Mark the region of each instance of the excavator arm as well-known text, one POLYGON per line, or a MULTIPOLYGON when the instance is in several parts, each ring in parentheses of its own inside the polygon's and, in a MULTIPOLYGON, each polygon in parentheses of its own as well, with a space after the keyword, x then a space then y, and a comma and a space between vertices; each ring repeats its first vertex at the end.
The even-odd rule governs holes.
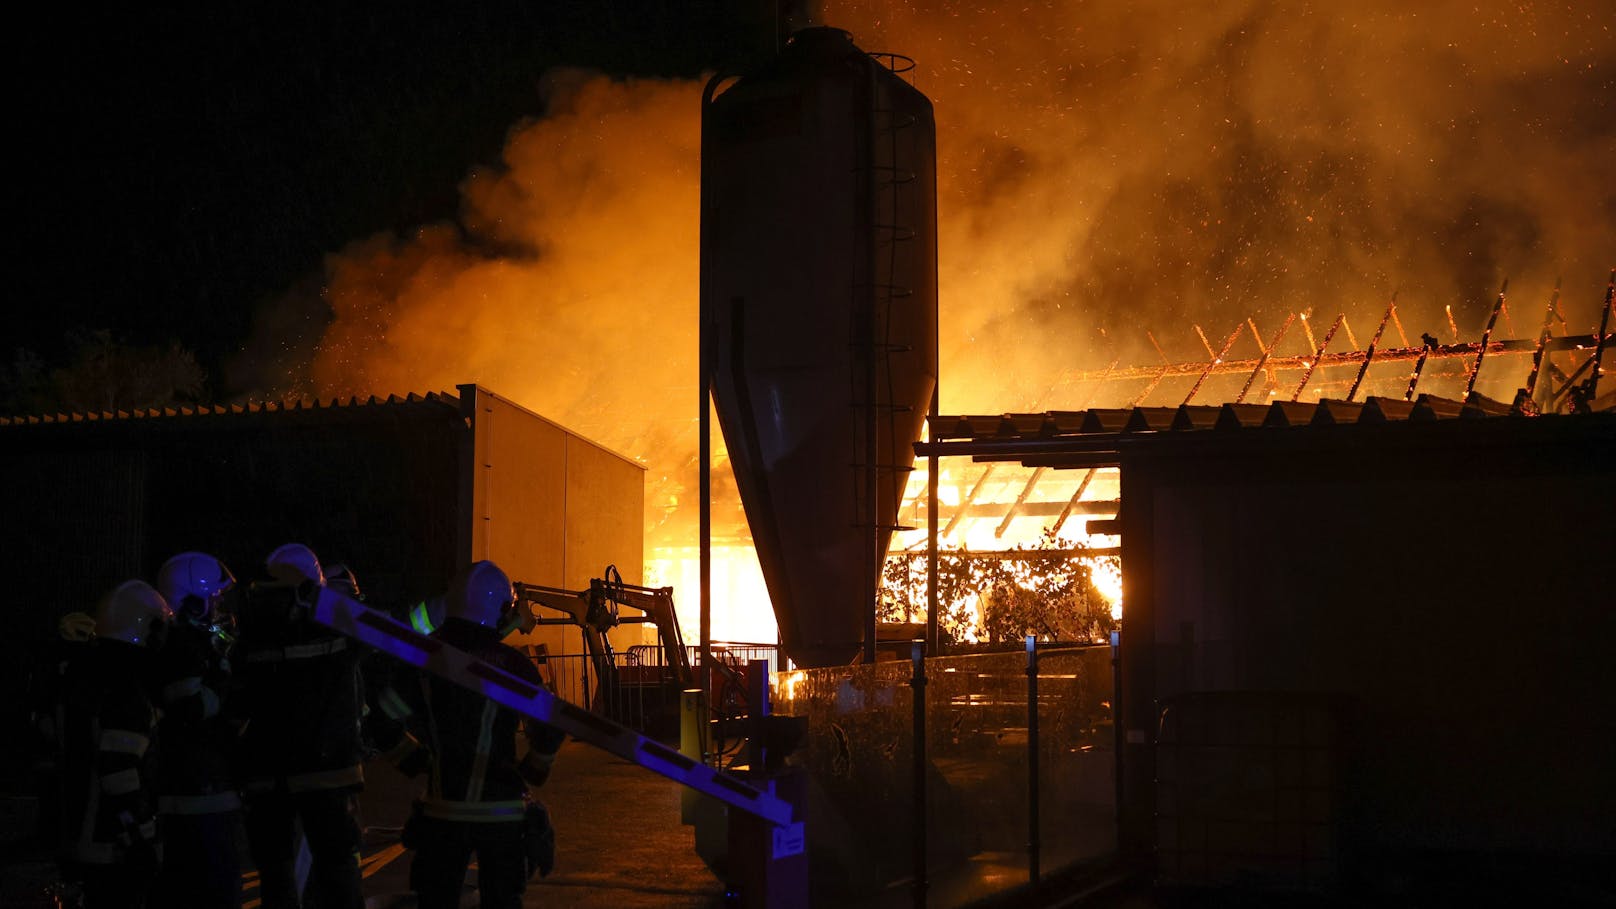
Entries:
POLYGON ((616 670, 614 655, 607 632, 618 623, 616 615, 599 608, 599 603, 590 595, 590 591, 575 591, 552 587, 515 582, 513 586, 519 607, 528 611, 536 624, 567 624, 576 626, 581 632, 590 662, 600 686, 615 688, 616 670), (541 615, 535 606, 561 613, 563 617, 541 615))
POLYGON ((612 652, 608 636, 609 631, 621 624, 652 623, 659 633, 663 663, 682 685, 692 683, 694 676, 685 648, 673 600, 672 587, 649 587, 623 582, 615 567, 608 565, 603 578, 592 579, 588 589, 576 590, 521 583, 514 584, 518 602, 527 608, 538 606, 561 613, 564 619, 533 614, 538 624, 572 624, 582 629, 592 658, 610 658, 612 652), (634 610, 635 615, 623 615, 622 608, 634 610))
POLYGON ((676 710, 679 692, 695 686, 695 675, 684 645, 670 587, 655 588, 625 583, 614 566, 608 566, 602 578, 592 579, 587 589, 577 590, 523 583, 513 584, 519 606, 528 612, 536 624, 568 624, 579 628, 606 710, 611 711, 628 688, 643 690, 647 683, 657 690, 656 701, 676 710), (628 679, 617 664, 610 636, 611 630, 622 624, 652 623, 659 632, 660 667, 637 671, 628 679), (659 682, 646 678, 647 672, 659 677, 659 682))
MULTIPOLYGON (((699 686, 680 628, 672 587, 646 587, 622 581, 615 566, 608 566, 603 577, 591 578, 589 589, 575 590, 518 582, 514 586, 520 607, 529 612, 534 624, 570 624, 579 628, 602 696, 600 709, 610 714, 626 690, 649 684, 660 691, 655 701, 672 711, 679 702, 679 692, 699 686), (618 665, 609 635, 619 624, 650 623, 658 630, 660 665, 637 669, 629 679, 618 665)), ((747 685, 741 669, 715 651, 713 657, 713 691, 708 709, 718 725, 718 738, 728 742, 727 721, 747 714, 747 685)), ((678 717, 662 717, 658 720, 676 722, 678 717)))

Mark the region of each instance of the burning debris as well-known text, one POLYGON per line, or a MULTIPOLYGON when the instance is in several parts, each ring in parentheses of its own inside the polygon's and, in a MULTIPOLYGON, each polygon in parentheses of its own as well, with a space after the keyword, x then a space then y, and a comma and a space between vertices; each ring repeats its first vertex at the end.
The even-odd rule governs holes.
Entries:
MULTIPOLYGON (((1117 555, 1077 547, 1047 531, 1037 545, 997 551, 976 551, 952 548, 939 553, 938 572, 939 627, 943 645, 1018 643, 1031 634, 1045 641, 1103 643, 1121 618, 1120 564, 1117 555)), ((887 558, 877 619, 886 624, 924 623, 927 609, 927 557, 925 553, 903 552, 887 558)))
POLYGON ((1162 365, 1075 371, 1063 374, 1052 397, 1087 400, 1131 394, 1129 407, 1144 407, 1148 399, 1161 397, 1164 379, 1195 377, 1179 405, 1193 404, 1209 376, 1245 376, 1244 381, 1231 403, 1244 403, 1255 388, 1260 401, 1332 400, 1351 402, 1377 388, 1413 402, 1420 391, 1433 388, 1466 401, 1476 395, 1483 363, 1502 357, 1518 368, 1505 374, 1506 364, 1495 365, 1484 388, 1495 391, 1495 400, 1508 400, 1504 407, 1525 415, 1596 410, 1604 352, 1611 339, 1611 318, 1616 306, 1616 272, 1612 272, 1601 307, 1598 327, 1585 333, 1573 332, 1560 310, 1560 288, 1549 297, 1537 338, 1496 339, 1493 335, 1501 316, 1509 323, 1506 281, 1477 340, 1463 341, 1449 313, 1450 343, 1422 333, 1419 344, 1410 343, 1394 302, 1387 307, 1367 348, 1333 351, 1329 349, 1342 328, 1350 345, 1357 347, 1345 314, 1338 314, 1323 338, 1315 341, 1308 313, 1290 313, 1266 345, 1253 316, 1238 324, 1216 353, 1198 324, 1194 327, 1209 355, 1208 360, 1167 362, 1164 355, 1162 365), (1278 349, 1298 317, 1306 332, 1306 348, 1282 354, 1278 349), (1227 355, 1247 327, 1257 348, 1256 355, 1233 359, 1227 355), (1389 323, 1397 331, 1399 346, 1382 349, 1379 343, 1389 323), (1384 368, 1393 363, 1413 364, 1407 372, 1384 368), (1530 371, 1523 374, 1520 359, 1530 355, 1530 371), (1442 368, 1428 375, 1425 367, 1433 363, 1442 368), (1512 386, 1517 390, 1510 394, 1496 394, 1512 386), (1371 367, 1381 367, 1370 380, 1371 367))

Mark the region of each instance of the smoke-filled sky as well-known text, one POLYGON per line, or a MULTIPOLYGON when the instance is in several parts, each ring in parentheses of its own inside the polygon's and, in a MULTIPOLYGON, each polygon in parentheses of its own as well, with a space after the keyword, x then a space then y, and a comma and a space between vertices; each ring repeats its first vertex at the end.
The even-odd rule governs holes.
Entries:
MULTIPOLYGON (((1249 313, 1270 332, 1286 312, 1312 309, 1325 320, 1344 310, 1366 336, 1395 290, 1408 328, 1437 331, 1439 306, 1453 304, 1461 331, 1473 339, 1503 278, 1512 277, 1519 325, 1535 324, 1557 275, 1586 324, 1616 257, 1616 10, 1607 3, 1388 2, 1028 3, 1016 15, 954 3, 883 4, 846 1, 844 13, 866 46, 900 49, 920 62, 915 83, 934 98, 942 139, 942 274, 945 363, 1034 360, 1047 370, 1077 359, 1110 362, 1098 333, 1140 351, 1122 362, 1153 362, 1142 328, 1189 356, 1197 344, 1188 322, 1199 322, 1217 340, 1249 313)), ((960 389, 955 409, 980 409, 991 404, 960 389)))
MULTIPOLYGON (((711 0, 646 11, 643 4, 540 5, 494 0, 466 8, 404 0, 383 12, 340 2, 318 17, 289 20, 268 7, 228 5, 193 14, 129 7, 86 22, 65 7, 8 57, 20 150, 32 157, 11 183, 21 234, 3 346, 50 352, 63 327, 106 328, 139 344, 178 342, 199 352, 215 397, 427 391, 475 380, 648 463, 654 510, 683 498, 694 446, 698 92, 703 73, 755 41, 759 4, 711 0)), ((1514 333, 1530 334, 1556 277, 1572 331, 1589 331, 1616 248, 1616 12, 1606 0, 1562 2, 1048 2, 1020 4, 823 0, 817 20, 849 29, 863 47, 913 56, 913 82, 935 101, 938 131, 943 409, 958 412, 1082 406, 1058 380, 1064 370, 1157 362, 1147 328, 1174 360, 1203 356, 1195 324, 1216 344, 1249 314, 1267 335, 1290 312, 1311 310, 1318 325, 1345 311, 1361 346, 1394 290, 1409 334, 1446 335, 1442 307, 1452 305, 1460 332, 1473 338, 1507 276, 1514 333)), ((1254 353, 1248 335, 1230 356, 1254 353)))
MULTIPOLYGON (((1199 356, 1194 324, 1216 341, 1250 315, 1266 334, 1293 310, 1327 320, 1345 311, 1363 344, 1393 291, 1409 333, 1446 333, 1441 307, 1451 305, 1462 334, 1474 337, 1506 276, 1518 335, 1532 332, 1556 277, 1565 281, 1564 311, 1574 331, 1591 331, 1616 245, 1616 9, 1601 0, 1568 3, 1232 2, 1218 4, 1038 2, 1010 14, 998 5, 829 1, 819 19, 850 30, 862 47, 913 56, 915 84, 935 101, 938 135, 943 410, 972 412, 1079 406, 1058 389, 1060 370, 1156 361, 1147 328, 1175 359, 1199 356)), ((568 69, 545 77, 542 116, 512 126, 500 160, 465 176, 458 220, 356 239, 328 256, 323 280, 268 307, 244 369, 285 389, 327 393, 431 391, 474 380, 649 464, 652 511, 683 498, 694 445, 699 81, 620 78, 568 69)))

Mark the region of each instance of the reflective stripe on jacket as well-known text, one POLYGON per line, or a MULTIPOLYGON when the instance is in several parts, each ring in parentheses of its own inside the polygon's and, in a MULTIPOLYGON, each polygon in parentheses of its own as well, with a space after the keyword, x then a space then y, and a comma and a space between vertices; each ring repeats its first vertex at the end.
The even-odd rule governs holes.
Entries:
POLYGON ((478 801, 459 801, 427 797, 421 801, 422 813, 429 817, 447 821, 479 823, 522 822, 527 806, 526 800, 478 801))

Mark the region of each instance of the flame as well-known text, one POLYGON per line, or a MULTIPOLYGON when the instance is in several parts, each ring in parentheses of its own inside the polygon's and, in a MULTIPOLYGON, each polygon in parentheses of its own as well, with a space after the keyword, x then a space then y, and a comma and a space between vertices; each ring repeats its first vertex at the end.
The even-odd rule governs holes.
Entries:
POLYGON ((1121 620, 1123 601, 1122 574, 1119 564, 1109 560, 1088 560, 1091 568, 1091 579, 1095 587, 1111 606, 1111 617, 1115 620, 1121 620))
MULTIPOLYGON (((769 644, 778 640, 778 628, 755 552, 750 546, 712 547, 711 554, 711 627, 713 640, 769 644)), ((700 552, 686 549, 663 549, 655 552, 645 565, 649 586, 671 586, 676 590, 675 609, 687 642, 693 643, 698 639, 700 624, 700 552)))
POLYGON ((966 642, 975 643, 981 641, 981 630, 983 626, 983 618, 979 594, 971 593, 962 602, 961 609, 970 618, 961 630, 961 636, 966 642))
POLYGON ((805 670, 784 670, 772 674, 774 699, 790 701, 795 699, 797 689, 808 676, 805 670))
MULTIPOLYGON (((919 61, 913 77, 937 109, 941 392, 944 413, 982 413, 1126 405, 1139 388, 1111 389, 1103 400, 1061 383, 1065 371, 1166 358, 1145 344, 1144 326, 1178 330, 1191 351, 1190 323, 1278 322, 1287 308, 1377 307, 1397 287, 1401 320, 1428 327, 1479 320, 1501 273, 1512 273, 1517 298, 1545 300, 1554 277, 1601 282, 1616 240, 1616 217, 1598 201, 1616 125, 1603 111, 1616 52, 1604 4, 1372 0, 1351 4, 1051 1, 1009 17, 993 4, 824 0, 822 20, 849 28, 866 49, 903 51, 919 61)), ((647 465, 646 526, 649 573, 675 586, 686 611, 696 602, 693 570, 700 84, 554 72, 543 85, 544 116, 515 126, 499 163, 468 175, 459 222, 359 240, 329 258, 318 301, 280 300, 278 306, 331 315, 312 362, 288 364, 300 388, 323 395, 384 395, 478 382, 647 465)), ((714 636, 772 638, 731 483, 716 481, 715 514, 732 524, 736 553, 715 570, 714 636)), ((996 536, 997 520, 966 519, 956 531, 972 548, 1008 548, 1022 528, 996 536)), ((1603 284, 1565 287, 1563 310, 1572 322, 1602 299, 1603 284)), ((969 493, 945 464, 940 499, 952 509, 969 493)), ((258 339, 252 348, 305 356, 306 345, 258 339)), ((1086 540, 1075 517, 1061 533, 1086 540)))

